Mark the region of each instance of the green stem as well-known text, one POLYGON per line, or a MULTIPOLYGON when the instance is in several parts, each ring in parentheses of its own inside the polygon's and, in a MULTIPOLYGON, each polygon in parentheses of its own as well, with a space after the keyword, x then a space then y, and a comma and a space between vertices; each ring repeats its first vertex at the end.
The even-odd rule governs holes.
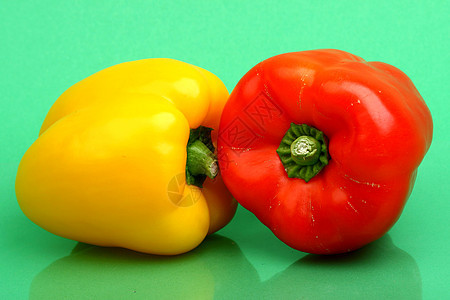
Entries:
POLYGON ((298 125, 291 122, 291 126, 288 130, 283 138, 277 151, 280 158, 289 178, 299 178, 305 180, 306 183, 319 173, 328 163, 328 151, 326 138, 322 132, 313 127, 303 124, 298 125))
POLYGON ((197 140, 191 144, 187 148, 187 168, 191 175, 205 175, 213 179, 217 175, 218 171, 217 161, 215 155, 208 149, 204 143, 199 140, 197 140))
POLYGON ((213 180, 217 175, 219 171, 216 157, 214 154, 214 147, 211 140, 211 133, 212 129, 201 126, 196 129, 191 129, 189 140, 186 149, 187 153, 186 170, 186 180, 187 184, 197 186, 201 188, 207 176, 213 180))
POLYGON ((319 160, 320 154, 320 150, 321 146, 319 142, 314 138, 310 136, 304 136, 299 137, 293 141, 290 148, 291 152, 291 156, 294 161, 299 165, 305 166, 308 165, 313 165, 319 160))

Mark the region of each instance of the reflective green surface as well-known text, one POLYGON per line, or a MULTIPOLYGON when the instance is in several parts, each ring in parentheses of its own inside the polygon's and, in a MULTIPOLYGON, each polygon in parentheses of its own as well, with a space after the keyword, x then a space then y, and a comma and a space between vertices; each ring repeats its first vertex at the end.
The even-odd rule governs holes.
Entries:
MULTIPOLYGON (((210 237, 199 247, 188 254, 175 257, 162 257, 145 255, 121 249, 97 247, 78 243, 70 254, 53 262, 34 277, 30 289, 30 299, 46 299, 49 295, 55 299, 70 299, 125 298, 130 297, 144 299, 164 297, 170 299, 233 299, 259 297, 270 299, 297 299, 301 297, 308 299, 343 299, 354 298, 377 299, 381 297, 409 299, 421 299, 422 285, 419 269, 414 259, 408 254, 394 245, 390 237, 386 236, 366 248, 351 254, 328 257, 297 254, 298 259, 294 261, 284 270, 267 279, 263 280, 253 265, 246 257, 235 241, 217 234, 210 237)), ((272 261, 267 257, 268 264, 272 261)))
POLYGON ((192 1, 48 1, 0 1, 0 115, 2 122, 0 129, 0 273, 0 299, 281 299, 450 299, 449 219, 450 197, 447 181, 450 175, 447 156, 450 144, 448 115, 450 49, 449 44, 449 0, 428 1, 192 1), (161 257, 145 255, 122 249, 110 249, 81 244, 52 235, 30 222, 19 209, 14 192, 14 180, 20 158, 35 139, 47 111, 58 96, 71 85, 96 71, 121 62, 150 57, 169 57, 196 64, 213 72, 220 77, 231 91, 242 75, 259 61, 279 53, 319 48, 337 48, 351 52, 369 60, 379 60, 395 65, 409 75, 431 109, 435 126, 433 144, 419 170, 415 187, 399 221, 385 237, 358 251, 346 255, 325 257, 310 255, 293 250, 282 243, 250 213, 241 208, 230 225, 205 241, 200 247, 185 255, 173 257, 161 257))

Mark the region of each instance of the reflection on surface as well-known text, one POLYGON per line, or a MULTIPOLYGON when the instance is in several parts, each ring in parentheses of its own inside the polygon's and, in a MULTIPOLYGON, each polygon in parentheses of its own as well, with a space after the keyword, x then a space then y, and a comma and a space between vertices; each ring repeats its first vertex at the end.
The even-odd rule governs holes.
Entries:
POLYGON ((256 271, 233 241, 220 235, 209 236, 197 249, 186 254, 172 257, 166 257, 147 255, 123 249, 99 247, 78 243, 70 255, 54 262, 35 277, 31 286, 30 299, 185 299, 383 299, 421 299, 421 281, 418 267, 413 258, 405 252, 394 246, 389 235, 358 251, 344 255, 332 256, 307 255, 267 281, 261 282, 256 271))
POLYGON ((414 259, 404 251, 394 246, 390 237, 387 235, 379 240, 359 250, 348 254, 329 256, 308 255, 299 260, 282 272, 264 283, 265 294, 266 298, 300 299, 422 299, 422 285, 418 267, 414 259))
POLYGON ((148 255, 117 248, 104 248, 79 243, 70 255, 54 262, 36 276, 31 284, 30 299, 183 299, 211 299, 223 295, 236 299, 247 296, 243 287, 252 287, 259 282, 257 272, 245 258, 237 245, 230 239, 217 235, 209 236, 197 249, 183 255, 167 257, 148 255))

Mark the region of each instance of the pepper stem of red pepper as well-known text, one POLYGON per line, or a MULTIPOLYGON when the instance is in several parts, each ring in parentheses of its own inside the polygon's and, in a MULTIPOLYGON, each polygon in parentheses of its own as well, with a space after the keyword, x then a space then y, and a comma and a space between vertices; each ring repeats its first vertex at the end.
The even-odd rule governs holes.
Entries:
POLYGON ((291 123, 290 127, 283 138, 277 151, 289 178, 299 178, 305 180, 306 183, 319 173, 328 163, 328 154, 327 139, 323 133, 315 128, 304 124, 297 124, 291 123))
POLYGON ((314 138, 310 136, 302 135, 293 141, 290 147, 292 159, 299 165, 305 166, 308 165, 314 165, 319 159, 321 151, 320 152, 321 147, 320 143, 314 138))
POLYGON ((187 184, 197 186, 201 188, 207 177, 213 179, 217 176, 219 169, 216 156, 214 154, 215 150, 211 140, 211 133, 212 129, 202 126, 195 129, 191 129, 188 143, 186 148, 187 152, 186 171, 186 180, 187 184))

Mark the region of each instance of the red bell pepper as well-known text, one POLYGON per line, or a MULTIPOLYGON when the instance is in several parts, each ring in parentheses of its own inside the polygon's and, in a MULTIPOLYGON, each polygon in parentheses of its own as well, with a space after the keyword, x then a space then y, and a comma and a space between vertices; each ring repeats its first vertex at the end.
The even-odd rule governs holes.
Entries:
POLYGON ((418 167, 431 144, 433 127, 430 111, 410 79, 396 67, 380 62, 368 62, 347 52, 336 50, 315 50, 278 55, 263 61, 250 70, 239 82, 231 94, 221 117, 218 146, 219 163, 225 184, 241 205, 251 211, 281 240, 291 247, 306 252, 320 254, 343 253, 357 249, 383 236, 397 221, 412 190, 418 167))

